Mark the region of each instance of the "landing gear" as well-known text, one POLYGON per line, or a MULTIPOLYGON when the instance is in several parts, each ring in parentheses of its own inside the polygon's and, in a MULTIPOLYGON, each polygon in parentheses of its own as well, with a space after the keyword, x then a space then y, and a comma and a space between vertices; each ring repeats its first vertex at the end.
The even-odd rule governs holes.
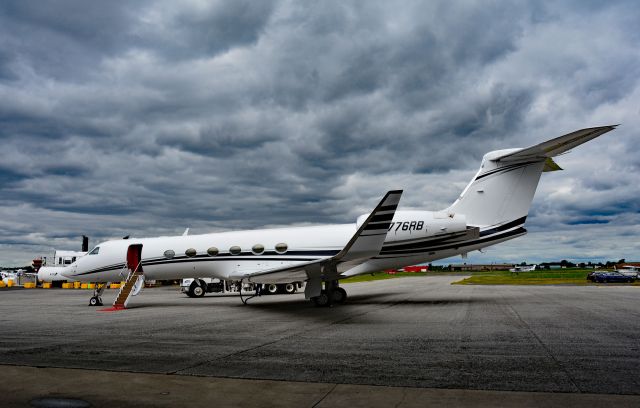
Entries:
POLYGON ((278 285, 274 284, 268 284, 267 287, 267 292, 270 294, 277 294, 278 292, 278 285))
POLYGON ((104 283, 100 284, 96 283, 95 286, 93 295, 90 299, 89 306, 102 306, 103 304, 102 299, 101 297, 108 284, 109 283, 104 283))
POLYGON ((103 305, 101 297, 97 296, 94 296, 90 298, 90 302, 89 305, 92 306, 101 306, 103 305))
POLYGON ((343 288, 339 287, 338 287, 334 289, 332 301, 339 304, 344 304, 347 299, 347 293, 343 288))
POLYGON ((320 295, 312 298, 311 299, 315 306, 320 307, 325 307, 330 306, 329 296, 327 295, 326 291, 323 290, 320 295))
POLYGON ((205 287, 206 283, 204 281, 200 280, 194 280, 191 284, 187 292, 187 296, 192 297, 190 298, 202 297, 204 296, 206 292, 205 287))
POLYGON ((284 289, 285 293, 290 294, 292 294, 296 292, 297 290, 296 284, 292 283, 288 283, 284 285, 284 289))
POLYGON ((319 295, 311 298, 311 300, 315 306, 322 307, 330 307, 333 303, 342 304, 346 301, 347 297, 346 291, 342 288, 338 286, 338 281, 336 280, 334 281, 328 281, 324 283, 325 289, 323 289, 319 295))

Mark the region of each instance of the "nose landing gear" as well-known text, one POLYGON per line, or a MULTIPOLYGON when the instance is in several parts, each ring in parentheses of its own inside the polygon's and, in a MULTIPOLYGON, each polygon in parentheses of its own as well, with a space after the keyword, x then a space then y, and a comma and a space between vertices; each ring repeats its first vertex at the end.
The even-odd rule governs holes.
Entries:
POLYGON ((103 306, 102 298, 101 297, 104 291, 108 284, 109 283, 104 283, 100 284, 96 283, 95 286, 93 295, 90 299, 89 306, 103 306))

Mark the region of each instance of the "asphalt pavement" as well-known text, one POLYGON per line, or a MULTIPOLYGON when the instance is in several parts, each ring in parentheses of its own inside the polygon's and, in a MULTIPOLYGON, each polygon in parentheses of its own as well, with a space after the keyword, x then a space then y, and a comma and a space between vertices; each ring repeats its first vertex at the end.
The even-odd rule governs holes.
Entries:
MULTIPOLYGON (((22 371, 40 367, 41 384, 47 382, 46 368, 66 368, 66 377, 90 372, 124 372, 142 379, 141 373, 164 374, 164 379, 223 381, 272 381, 276 384, 316 385, 308 407, 331 400, 345 386, 386 388, 436 393, 450 392, 470 396, 472 402, 487 392, 503 396, 530 395, 530 402, 547 395, 574 401, 591 396, 606 405, 618 397, 617 403, 640 404, 640 288, 622 285, 576 286, 470 286, 449 284, 461 277, 445 276, 422 278, 405 278, 343 285, 349 294, 348 304, 318 309, 304 300, 303 294, 268 296, 252 299, 245 307, 236 296, 211 295, 193 300, 168 287, 147 289, 131 300, 128 311, 105 312, 87 306, 91 291, 67 289, 0 290, 0 365, 0 382, 8 384, 9 368, 22 371)), ((103 298, 112 301, 117 291, 108 289, 103 298)), ((37 388, 28 388, 32 394, 38 394, 37 388)))

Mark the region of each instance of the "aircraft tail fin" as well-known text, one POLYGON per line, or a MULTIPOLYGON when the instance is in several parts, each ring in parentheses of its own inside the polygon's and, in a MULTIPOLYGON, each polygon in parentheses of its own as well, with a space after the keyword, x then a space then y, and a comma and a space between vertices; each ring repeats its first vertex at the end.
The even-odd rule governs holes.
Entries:
POLYGON ((469 225, 482 227, 497 226, 518 221, 522 225, 528 213, 542 172, 561 170, 552 158, 614 129, 618 125, 582 129, 524 149, 510 149, 494 151, 485 154, 480 169, 459 197, 446 211, 465 215, 469 225))

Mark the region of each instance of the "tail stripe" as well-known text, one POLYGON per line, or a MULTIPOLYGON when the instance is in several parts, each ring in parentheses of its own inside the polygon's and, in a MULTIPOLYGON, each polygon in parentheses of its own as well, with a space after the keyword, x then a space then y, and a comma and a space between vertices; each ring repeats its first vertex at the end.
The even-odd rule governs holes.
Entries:
POLYGON ((476 181, 488 176, 491 175, 498 173, 511 171, 520 168, 528 166, 528 165, 540 162, 540 160, 535 160, 537 161, 530 161, 522 163, 513 164, 501 167, 487 172, 478 176, 474 181, 476 181))

